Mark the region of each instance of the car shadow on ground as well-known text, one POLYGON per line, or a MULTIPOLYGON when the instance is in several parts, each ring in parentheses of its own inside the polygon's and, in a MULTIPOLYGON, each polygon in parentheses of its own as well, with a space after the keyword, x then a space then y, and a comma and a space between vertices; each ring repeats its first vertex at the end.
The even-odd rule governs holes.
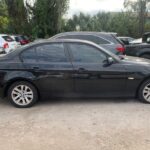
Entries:
MULTIPOLYGON (((35 105, 39 107, 39 106, 48 105, 52 105, 69 104, 74 104, 72 105, 76 104, 78 105, 82 104, 81 105, 87 104, 91 105, 89 104, 99 104, 97 105, 104 104, 118 104, 123 103, 121 104, 125 103, 123 104, 130 103, 139 103, 141 102, 137 99, 118 98, 108 98, 110 99, 102 98, 104 99, 98 98, 51 98, 49 99, 45 99, 39 100, 37 104, 35 105)), ((12 107, 11 103, 9 101, 6 97, 5 99, 0 99, 0 106, 3 107, 12 107)))
POLYGON ((83 103, 88 104, 97 103, 101 104, 105 103, 103 104, 116 103, 139 103, 141 102, 137 99, 117 98, 102 98, 104 99, 98 98, 52 98, 50 99, 43 99, 38 102, 38 105, 47 104, 47 105, 52 104, 58 104, 62 103, 66 104, 64 103, 71 104, 85 104, 83 103))

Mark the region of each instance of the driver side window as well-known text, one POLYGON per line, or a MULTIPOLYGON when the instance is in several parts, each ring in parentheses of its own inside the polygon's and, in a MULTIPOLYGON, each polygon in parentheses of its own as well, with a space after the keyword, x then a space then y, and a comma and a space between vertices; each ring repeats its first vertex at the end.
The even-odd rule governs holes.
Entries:
POLYGON ((92 46, 84 44, 72 43, 70 45, 69 43, 69 48, 72 53, 73 57, 73 62, 86 63, 103 63, 107 58, 106 54, 104 54, 104 53, 100 51, 96 48, 92 46))

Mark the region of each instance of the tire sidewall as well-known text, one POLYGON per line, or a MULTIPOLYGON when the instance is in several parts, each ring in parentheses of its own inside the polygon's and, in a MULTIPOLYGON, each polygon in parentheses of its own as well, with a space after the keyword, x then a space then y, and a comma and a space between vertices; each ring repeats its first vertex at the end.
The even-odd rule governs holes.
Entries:
POLYGON ((27 108, 31 107, 37 102, 38 98, 38 94, 36 89, 31 83, 23 81, 18 81, 20 82, 16 82, 11 85, 8 90, 8 99, 10 100, 11 104, 18 108, 27 108), (16 86, 18 86, 19 85, 25 85, 29 87, 30 87, 31 91, 32 89, 33 95, 33 99, 31 103, 23 106, 21 105, 16 104, 13 100, 11 95, 13 90, 16 86))

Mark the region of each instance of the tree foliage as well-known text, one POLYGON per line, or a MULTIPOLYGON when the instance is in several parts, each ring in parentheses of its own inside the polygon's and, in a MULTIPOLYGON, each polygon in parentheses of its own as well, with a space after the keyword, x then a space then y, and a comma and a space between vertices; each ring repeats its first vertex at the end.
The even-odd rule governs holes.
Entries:
POLYGON ((85 31, 93 31, 112 32, 116 32, 120 35, 128 36, 132 36, 137 37, 137 31, 138 27, 137 24, 138 22, 136 16, 135 18, 133 13, 123 12, 114 13, 106 12, 100 12, 93 16, 92 16, 81 13, 79 15, 75 15, 71 18, 65 22, 64 29, 66 31, 74 31, 78 30, 85 31))
POLYGON ((68 18, 64 17, 69 5, 69 0, 11 0, 0 0, 0 32, 14 34, 25 34, 32 37, 37 38, 43 38, 51 36, 59 32, 68 31, 97 31, 112 32, 116 32, 120 35, 125 36, 131 36, 136 37, 141 36, 144 31, 150 31, 150 15, 148 18, 148 13, 150 13, 150 0, 124 0, 125 11, 119 12, 99 12, 94 15, 92 15, 81 13, 73 15, 72 18, 68 18))
POLYGON ((128 10, 126 11, 134 12, 138 20, 138 25, 139 27, 138 32, 139 30, 139 35, 142 36, 142 35, 145 31, 146 22, 146 18, 150 10, 150 0, 134 0, 136 1, 130 0, 125 0, 124 3, 124 7, 128 10))
POLYGON ((32 32, 33 32, 35 37, 39 37, 43 38, 47 36, 53 35, 61 31, 61 20, 63 15, 66 11, 68 7, 68 0, 36 0, 36 1, 33 7, 29 7, 31 15, 31 17, 32 17, 30 21, 31 21, 33 27, 32 32))
POLYGON ((35 37, 39 37, 44 38, 44 37, 52 35, 61 31, 61 23, 62 17, 68 8, 68 4, 69 0, 35 0, 34 4, 32 6, 28 1, 22 0, 0 0, 0 31, 4 32, 5 30, 7 33, 16 34, 22 34, 31 35, 35 37))
POLYGON ((18 33, 23 34, 28 32, 26 32, 28 25, 27 17, 28 19, 26 8, 24 4, 24 0, 5 0, 7 7, 10 24, 9 27, 11 33, 18 33))
POLYGON ((0 32, 6 32, 8 27, 9 22, 8 15, 7 7, 4 0, 0 0, 0 32))

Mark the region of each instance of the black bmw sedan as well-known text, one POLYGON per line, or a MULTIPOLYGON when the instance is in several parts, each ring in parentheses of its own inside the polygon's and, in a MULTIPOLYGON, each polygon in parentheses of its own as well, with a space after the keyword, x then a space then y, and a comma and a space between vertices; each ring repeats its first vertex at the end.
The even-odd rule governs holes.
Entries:
POLYGON ((73 40, 55 40, 53 41, 41 41, 37 43, 33 43, 16 50, 0 58, 0 93, 2 97, 8 97, 12 104, 20 108, 24 108, 33 106, 37 101, 38 99, 42 99, 44 97, 91 97, 136 97, 145 102, 150 103, 150 62, 149 60, 130 57, 124 57, 120 58, 117 56, 107 51, 95 44, 87 41, 73 40))

